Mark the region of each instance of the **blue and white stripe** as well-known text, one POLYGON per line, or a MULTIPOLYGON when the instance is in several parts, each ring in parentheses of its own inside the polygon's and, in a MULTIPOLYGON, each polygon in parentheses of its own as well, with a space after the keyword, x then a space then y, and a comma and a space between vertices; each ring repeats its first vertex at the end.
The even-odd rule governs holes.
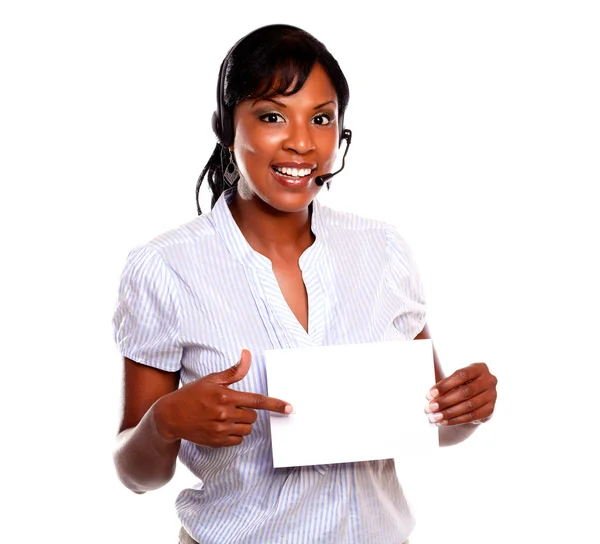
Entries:
MULTIPOLYGON (((168 371, 181 370, 182 383, 231 367, 244 347, 253 353, 250 373, 233 389, 268 394, 263 350, 327 345, 413 339, 425 325, 425 308, 421 284, 407 244, 390 224, 336 211, 313 201, 311 226, 317 240, 302 255, 299 262, 307 290, 309 303, 309 332, 304 331, 283 297, 268 259, 251 248, 232 218, 227 203, 234 195, 229 189, 210 212, 131 251, 123 273, 114 319, 115 339, 122 354, 135 361, 168 371)), ((199 478, 196 485, 181 492, 176 501, 176 510, 186 530, 202 544, 253 543, 400 543, 407 539, 415 522, 397 480, 393 460, 323 466, 274 469, 272 465, 268 413, 260 412, 252 433, 237 447, 213 449, 182 441, 180 460, 199 478)))

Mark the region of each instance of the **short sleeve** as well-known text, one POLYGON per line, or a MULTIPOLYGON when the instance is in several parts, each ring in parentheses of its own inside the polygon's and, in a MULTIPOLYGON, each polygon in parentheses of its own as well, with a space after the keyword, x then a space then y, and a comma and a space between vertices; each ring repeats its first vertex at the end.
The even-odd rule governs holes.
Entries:
POLYGON ((149 246, 140 246, 129 253, 120 281, 117 306, 113 318, 114 339, 121 354, 137 362, 168 371, 177 371, 181 368, 182 349, 179 343, 179 313, 177 293, 172 270, 168 267, 159 253, 149 246))
POLYGON ((399 302, 398 314, 394 321, 394 326, 408 338, 412 339, 423 330, 426 323, 426 306, 424 292, 418 270, 409 246, 393 226, 388 225, 386 232, 386 247, 388 263, 387 277, 390 289, 399 302))

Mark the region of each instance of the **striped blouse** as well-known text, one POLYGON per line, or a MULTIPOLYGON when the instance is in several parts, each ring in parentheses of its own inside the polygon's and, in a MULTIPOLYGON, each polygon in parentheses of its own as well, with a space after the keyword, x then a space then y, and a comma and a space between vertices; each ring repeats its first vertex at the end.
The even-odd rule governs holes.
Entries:
MULTIPOLYGON (((407 245, 391 224, 333 210, 313 200, 310 224, 316 240, 300 257, 299 264, 308 294, 308 333, 298 322, 281 293, 269 259, 252 249, 237 226, 227 205, 234 196, 231 188, 222 195, 211 211, 131 251, 121 278, 118 302, 113 320, 115 340, 122 355, 140 363, 168 371, 180 371, 183 384, 234 365, 244 347, 252 352, 252 365, 246 378, 230 387, 237 390, 268 394, 263 350, 413 339, 425 325, 425 307, 420 279, 407 245)), ((404 543, 413 528, 415 521, 399 484, 392 459, 367 462, 273 469, 268 412, 260 411, 252 432, 239 446, 213 449, 182 440, 179 459, 197 478, 197 483, 179 494, 175 506, 182 524, 190 535, 203 544, 252 543, 404 543)))

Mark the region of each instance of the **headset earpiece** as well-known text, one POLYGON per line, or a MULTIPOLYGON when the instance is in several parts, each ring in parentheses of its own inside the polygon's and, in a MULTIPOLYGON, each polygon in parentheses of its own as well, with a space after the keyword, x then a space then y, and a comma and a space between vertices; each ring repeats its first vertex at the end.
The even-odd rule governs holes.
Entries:
POLYGON ((214 111, 212 117, 212 128, 220 144, 221 142, 222 144, 221 127, 221 122, 218 115, 216 111, 214 111))
POLYGON ((228 111, 223 107, 222 111, 220 123, 221 131, 221 143, 223 147, 227 148, 233 144, 234 137, 233 132, 233 121, 228 111))
POLYGON ((339 142, 338 147, 342 147, 343 140, 346 140, 346 145, 349 146, 351 142, 352 134, 352 130, 344 128, 344 113, 338 117, 339 131, 339 142))
POLYGON ((219 142, 223 147, 228 148, 233 142, 233 137, 231 124, 229 120, 231 118, 226 111, 223 111, 223 118, 220 118, 215 110, 212 117, 212 128, 219 142))

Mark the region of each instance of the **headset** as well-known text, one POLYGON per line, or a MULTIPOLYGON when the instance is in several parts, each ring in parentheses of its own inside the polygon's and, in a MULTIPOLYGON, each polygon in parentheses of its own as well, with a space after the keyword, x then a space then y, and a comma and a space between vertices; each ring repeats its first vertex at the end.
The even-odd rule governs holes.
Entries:
MULTIPOLYGON (((234 137, 233 128, 233 119, 225 104, 224 94, 226 71, 228 63, 238 47, 244 42, 259 32, 269 29, 274 31, 285 30, 298 30, 304 32, 299 28, 291 25, 281 24, 274 24, 261 27, 251 32, 237 41, 227 54, 221 64, 218 80, 217 89, 217 107, 212 116, 212 129, 216 136, 219 143, 226 149, 233 144, 234 137)), ((340 115, 338 121, 340 129, 340 136, 339 145, 341 146, 342 140, 346 140, 347 144, 344 159, 351 140, 352 134, 350 130, 343 128, 343 115, 340 115)), ((332 174, 326 174, 326 176, 332 176, 332 174)))

